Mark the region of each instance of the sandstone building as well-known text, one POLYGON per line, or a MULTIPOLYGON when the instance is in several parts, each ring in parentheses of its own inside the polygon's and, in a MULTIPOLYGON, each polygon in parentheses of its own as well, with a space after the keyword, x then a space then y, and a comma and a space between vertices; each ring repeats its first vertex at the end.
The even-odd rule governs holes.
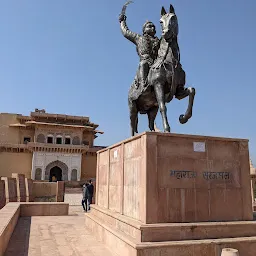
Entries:
POLYGON ((86 180, 90 178, 95 178, 96 174, 96 151, 104 147, 94 146, 94 141, 98 134, 104 133, 95 129, 99 126, 89 121, 89 117, 54 114, 47 113, 43 110, 36 109, 28 117, 20 114, 0 113, 0 176, 10 177, 12 173, 18 173, 25 174, 26 178, 31 178, 37 180, 47 180, 51 181, 54 175, 57 180, 74 181, 86 180))

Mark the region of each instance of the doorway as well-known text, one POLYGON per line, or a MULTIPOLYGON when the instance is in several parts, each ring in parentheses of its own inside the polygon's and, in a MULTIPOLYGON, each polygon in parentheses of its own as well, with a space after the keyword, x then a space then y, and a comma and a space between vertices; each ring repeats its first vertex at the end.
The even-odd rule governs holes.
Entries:
POLYGON ((56 166, 50 169, 50 171, 49 182, 56 181, 62 181, 62 169, 57 166, 56 166))

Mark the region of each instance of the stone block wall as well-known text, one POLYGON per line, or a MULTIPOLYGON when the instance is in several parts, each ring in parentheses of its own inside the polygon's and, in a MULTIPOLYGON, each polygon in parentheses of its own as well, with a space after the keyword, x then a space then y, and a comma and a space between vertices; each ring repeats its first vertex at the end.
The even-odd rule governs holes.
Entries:
POLYGON ((33 180, 28 178, 25 178, 23 174, 12 174, 13 178, 7 177, 1 177, 0 180, 0 209, 4 207, 7 203, 12 202, 32 202, 34 201, 33 188, 33 180))
POLYGON ((6 205, 9 202, 17 202, 17 192, 16 179, 7 177, 1 177, 1 180, 4 181, 5 187, 5 191, 6 205))
POLYGON ((56 182, 34 182, 33 185, 33 189, 34 201, 37 202, 56 202, 56 198, 57 184, 56 182))
POLYGON ((64 181, 59 181, 57 182, 56 191, 56 202, 64 202, 64 195, 65 189, 65 185, 64 181))
POLYGON ((63 202, 64 200, 64 191, 65 186, 64 181, 59 181, 57 182, 34 182, 33 185, 33 189, 34 201, 39 202, 63 202))
POLYGON ((25 176, 24 174, 12 173, 12 178, 16 179, 17 192, 17 196, 18 202, 26 202, 26 195, 25 180, 25 176))
POLYGON ((25 179, 26 196, 26 202, 32 202, 34 201, 33 188, 33 180, 28 178, 25 179))
POLYGON ((0 209, 4 207, 7 203, 12 202, 35 202, 33 201, 40 202, 64 202, 65 185, 64 181, 56 182, 35 182, 31 179, 27 178, 22 174, 13 173, 12 178, 6 177, 0 177, 0 209))

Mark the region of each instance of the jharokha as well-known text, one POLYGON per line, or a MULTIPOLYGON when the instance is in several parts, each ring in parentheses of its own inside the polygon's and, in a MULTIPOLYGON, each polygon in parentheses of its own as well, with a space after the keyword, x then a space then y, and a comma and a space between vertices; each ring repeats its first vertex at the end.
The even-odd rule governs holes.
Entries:
POLYGON ((80 181, 95 178, 96 172, 96 152, 105 147, 94 146, 94 141, 98 134, 104 133, 96 129, 98 125, 91 122, 89 117, 46 113, 45 110, 40 110, 36 109, 28 117, 20 114, 0 113, 0 176, 11 177, 11 173, 17 173, 24 174, 27 178, 31 178, 35 180, 43 180, 50 181, 54 180, 75 181, 80 181))

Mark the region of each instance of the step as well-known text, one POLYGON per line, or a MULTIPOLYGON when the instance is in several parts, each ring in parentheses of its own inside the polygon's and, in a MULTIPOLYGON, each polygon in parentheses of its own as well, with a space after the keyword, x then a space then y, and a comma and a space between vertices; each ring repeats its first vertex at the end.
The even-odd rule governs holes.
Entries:
POLYGON ((223 248, 229 247, 238 249, 241 256, 255 256, 256 248, 256 236, 248 237, 225 238, 213 239, 190 240, 180 241, 151 242, 136 242, 136 240, 115 229, 114 227, 102 222, 100 219, 90 213, 85 215, 85 221, 86 225, 98 239, 102 241, 117 254, 121 256, 149 256, 153 255, 184 256, 219 256, 223 248))
POLYGON ((131 218, 122 215, 118 213, 114 213, 109 210, 93 205, 91 211, 94 216, 98 218, 101 222, 113 227, 117 230, 129 236, 137 242, 152 242, 173 241, 192 240, 211 239, 243 237, 249 237, 256 236, 256 221, 243 221, 221 222, 212 222, 190 223, 168 223, 148 224, 144 224, 131 218))

